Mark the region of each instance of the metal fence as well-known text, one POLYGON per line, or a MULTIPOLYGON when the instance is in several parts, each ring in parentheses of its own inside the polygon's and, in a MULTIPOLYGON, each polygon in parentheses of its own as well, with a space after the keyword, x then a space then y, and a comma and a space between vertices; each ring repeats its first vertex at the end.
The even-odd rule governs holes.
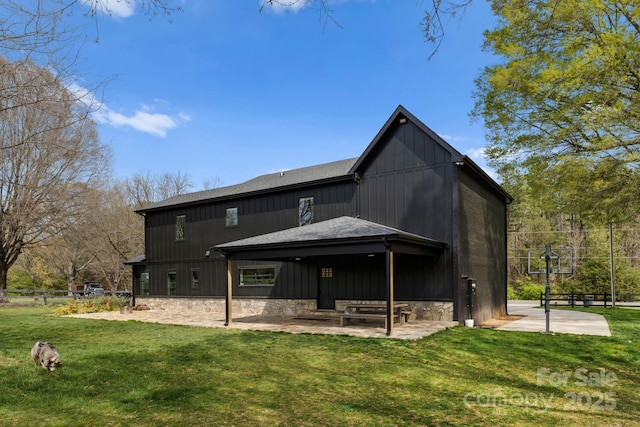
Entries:
MULTIPOLYGON (((597 306, 612 307, 612 295, 609 293, 596 294, 576 293, 561 293, 559 294, 550 294, 549 301, 550 305, 567 305, 572 307, 579 306, 589 307, 592 306, 597 306)), ((617 294, 615 300, 616 305, 631 307, 640 307, 640 294, 617 294)), ((540 304, 541 306, 545 305, 545 292, 540 292, 540 304)))
POLYGON ((20 290, 6 289, 0 291, 0 302, 5 304, 14 305, 36 305, 65 304, 69 301, 103 297, 116 297, 125 299, 130 302, 133 296, 131 291, 113 291, 100 289, 95 292, 87 293, 81 290, 75 290, 71 291, 67 290, 33 289, 22 289, 20 290))

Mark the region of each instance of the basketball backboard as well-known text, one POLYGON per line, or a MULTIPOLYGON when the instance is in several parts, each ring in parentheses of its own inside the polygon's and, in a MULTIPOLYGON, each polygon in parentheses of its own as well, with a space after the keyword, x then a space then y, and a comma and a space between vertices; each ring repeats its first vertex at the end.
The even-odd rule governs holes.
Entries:
MULTIPOLYGON (((571 248, 565 248, 563 249, 551 249, 549 263, 550 269, 550 273, 557 274, 573 274, 573 252, 571 248)), ((535 249, 528 252, 528 274, 546 274, 546 253, 545 249, 535 249)))

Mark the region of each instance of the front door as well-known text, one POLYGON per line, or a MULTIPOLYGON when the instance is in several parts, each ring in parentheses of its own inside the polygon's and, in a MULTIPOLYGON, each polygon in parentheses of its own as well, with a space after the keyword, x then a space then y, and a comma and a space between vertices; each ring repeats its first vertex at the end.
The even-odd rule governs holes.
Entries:
POLYGON ((333 267, 319 267, 318 293, 317 309, 335 309, 335 301, 337 296, 336 281, 334 275, 334 271, 333 267))

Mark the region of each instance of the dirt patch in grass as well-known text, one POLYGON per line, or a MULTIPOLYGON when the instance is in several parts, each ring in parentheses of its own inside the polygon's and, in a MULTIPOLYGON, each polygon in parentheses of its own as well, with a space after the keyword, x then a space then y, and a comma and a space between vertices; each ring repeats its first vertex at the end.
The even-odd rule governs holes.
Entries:
POLYGON ((483 328, 497 328, 514 321, 528 316, 524 315, 506 315, 504 316, 499 316, 495 318, 490 319, 482 323, 481 326, 483 328))

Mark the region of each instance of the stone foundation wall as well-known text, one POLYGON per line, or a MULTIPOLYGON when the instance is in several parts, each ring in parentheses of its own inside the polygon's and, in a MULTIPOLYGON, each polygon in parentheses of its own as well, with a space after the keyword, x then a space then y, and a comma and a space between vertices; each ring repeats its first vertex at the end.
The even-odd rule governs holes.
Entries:
MULTIPOLYGON (((409 320, 414 320, 453 321, 454 315, 453 302, 435 301, 403 301, 398 300, 397 303, 408 303, 409 305, 407 311, 411 311, 409 318, 409 320)), ((344 311, 347 304, 361 304, 378 303, 383 304, 387 301, 355 300, 336 300, 336 311, 344 311)))
MULTIPOLYGON (((317 300, 281 299, 234 299, 232 305, 232 312, 233 316, 239 315, 243 316, 252 315, 297 316, 309 316, 315 314, 317 307, 317 300)), ((219 298, 170 298, 136 297, 136 305, 146 305, 153 310, 182 311, 200 312, 205 313, 225 315, 225 299, 219 298)))
MULTIPOLYGON (((304 300, 292 299, 243 299, 233 299, 232 312, 233 316, 263 315, 284 316, 310 316, 317 315, 317 301, 313 299, 304 300)), ((187 297, 171 298, 136 297, 136 305, 148 305, 152 310, 186 311, 225 315, 225 300, 221 298, 191 298, 187 297)), ((409 319, 444 321, 453 321, 453 302, 431 301, 396 301, 409 304, 408 308, 411 312, 409 319)), ((336 311, 344 311, 346 304, 367 303, 386 303, 386 301, 356 300, 336 300, 336 311)))

